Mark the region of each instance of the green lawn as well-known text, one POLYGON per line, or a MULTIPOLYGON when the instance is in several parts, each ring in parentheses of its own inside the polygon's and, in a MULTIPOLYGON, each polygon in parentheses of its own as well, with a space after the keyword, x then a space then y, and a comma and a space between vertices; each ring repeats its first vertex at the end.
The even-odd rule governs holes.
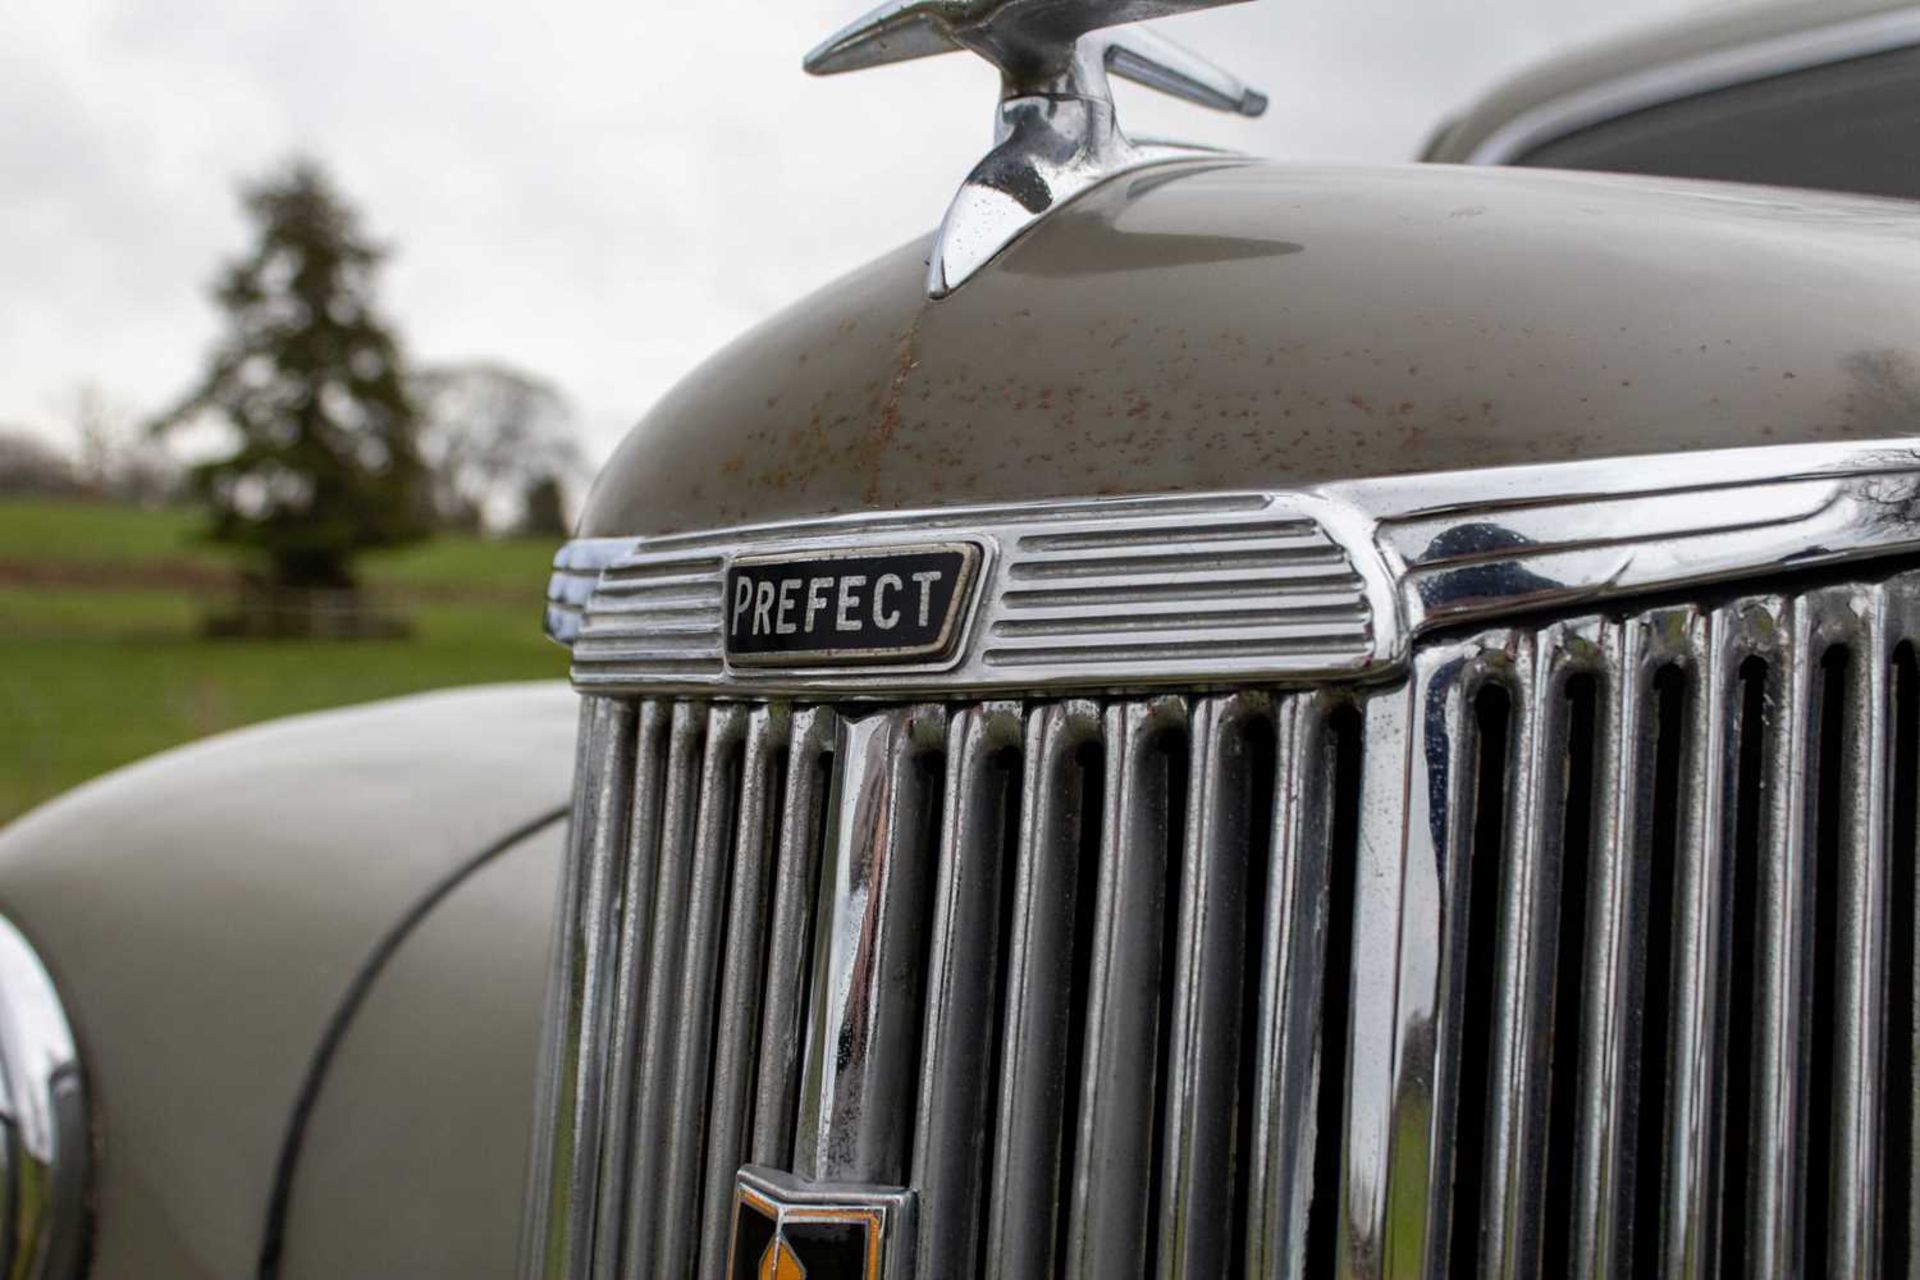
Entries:
POLYGON ((191 512, 149 512, 85 503, 0 500, 0 822, 91 776, 180 742, 267 718, 450 685, 564 676, 566 655, 539 634, 539 615, 552 543, 451 537, 366 561, 366 579, 411 618, 415 634, 407 640, 351 643, 206 640, 198 634, 201 617, 220 597, 208 584, 231 563, 221 551, 197 541, 198 518, 191 512))
MULTIPOLYGON (((235 565, 230 551, 203 540, 204 517, 192 509, 147 510, 101 503, 35 499, 0 499, 0 563, 64 564, 88 568, 186 568, 211 573, 227 572, 235 565)), ((431 586, 437 590, 468 590, 499 595, 524 588, 533 590, 536 614, 555 547, 550 541, 526 539, 487 539, 448 535, 399 551, 368 555, 361 566, 366 581, 377 587, 431 586)))
POLYGON ((0 499, 0 559, 99 564, 140 565, 163 561, 187 562, 217 569, 229 565, 226 555, 196 538, 203 519, 192 510, 150 511, 101 503, 38 499, 0 499))

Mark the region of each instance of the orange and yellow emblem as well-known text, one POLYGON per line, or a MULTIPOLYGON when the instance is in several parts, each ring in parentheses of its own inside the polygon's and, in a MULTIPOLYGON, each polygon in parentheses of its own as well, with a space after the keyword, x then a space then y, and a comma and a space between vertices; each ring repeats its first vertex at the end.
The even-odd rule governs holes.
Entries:
POLYGON ((758 1280, 805 1280, 808 1273, 789 1244, 777 1234, 763 1252, 758 1271, 758 1280))

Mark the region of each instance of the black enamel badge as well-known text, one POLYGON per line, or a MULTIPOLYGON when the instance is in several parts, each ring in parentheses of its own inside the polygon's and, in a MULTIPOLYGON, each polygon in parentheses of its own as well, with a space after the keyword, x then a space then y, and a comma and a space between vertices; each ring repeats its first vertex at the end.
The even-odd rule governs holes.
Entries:
POLYGON ((895 549, 853 550, 808 556, 771 556, 736 559, 728 568, 725 600, 727 657, 733 664, 793 666, 920 661, 945 657, 953 648, 981 552, 971 542, 895 549))

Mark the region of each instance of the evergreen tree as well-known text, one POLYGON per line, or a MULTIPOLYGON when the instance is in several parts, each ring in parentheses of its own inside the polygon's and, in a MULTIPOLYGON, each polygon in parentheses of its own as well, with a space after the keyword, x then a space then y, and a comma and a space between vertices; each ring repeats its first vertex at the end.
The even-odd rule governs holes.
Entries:
POLYGON ((375 310, 372 285, 385 251, 366 237, 357 214, 336 191, 317 164, 298 158, 242 194, 257 237, 251 253, 225 268, 213 296, 226 315, 226 327, 201 385, 161 423, 162 428, 210 416, 225 422, 238 440, 233 453, 195 468, 194 483, 214 511, 213 537, 259 554, 273 583, 286 586, 352 587, 352 561, 363 550, 399 545, 426 536, 429 515, 425 473, 415 444, 416 416, 397 339, 375 310))

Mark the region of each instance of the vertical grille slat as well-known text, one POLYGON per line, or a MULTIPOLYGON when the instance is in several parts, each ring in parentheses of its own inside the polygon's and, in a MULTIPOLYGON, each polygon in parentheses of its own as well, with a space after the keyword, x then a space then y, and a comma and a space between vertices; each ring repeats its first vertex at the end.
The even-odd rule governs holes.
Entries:
MULTIPOLYGON (((756 1041, 760 1023, 767 896, 780 834, 779 821, 785 784, 789 714, 759 707, 748 715, 724 932, 721 936, 720 972, 711 1064, 709 1110, 698 1188, 698 1210, 684 1216, 697 1233, 688 1251, 699 1249, 698 1273, 719 1278, 724 1268, 724 1247, 712 1243, 725 1237, 737 1168, 747 1159, 756 1041)), ((689 1087, 697 1091, 710 1081, 696 1076, 689 1087)))
POLYGON ((1439 645, 1418 655, 1409 689, 1368 703, 1365 791, 1352 958, 1353 985, 1349 1104, 1344 1176, 1346 1203, 1337 1260, 1340 1273, 1366 1277, 1428 1274, 1439 1271, 1450 1246, 1453 1140, 1460 1089, 1457 1071, 1463 1004, 1469 874, 1477 793, 1473 704, 1492 664, 1504 663, 1504 634, 1478 640, 1439 645))
POLYGON ((1162 1021, 1161 997, 1169 848, 1178 838, 1170 824, 1176 803, 1168 737, 1185 729, 1187 713, 1183 699, 1116 704, 1107 711, 1109 763, 1094 914, 1092 971, 1086 1011, 1087 1033, 1070 1210, 1067 1273, 1082 1280, 1142 1273, 1148 1259, 1155 1148, 1155 1086, 1162 1021))
POLYGON ((1689 659, 1685 640, 1695 615, 1683 609, 1647 614, 1604 628, 1594 656, 1608 710, 1598 729, 1597 811, 1587 903, 1581 1058, 1575 1087, 1579 1089, 1578 1221, 1574 1254, 1579 1274, 1601 1277, 1632 1271, 1636 1248, 1657 1252, 1662 1149, 1640 1150, 1639 1134, 1659 1134, 1669 1066, 1667 1020, 1671 946, 1672 843, 1655 826, 1665 820, 1658 766, 1678 760, 1672 744, 1663 743, 1661 675, 1689 659), (1636 1211, 1642 1203, 1651 1206, 1651 1221, 1639 1221, 1636 1211), (1655 885, 1664 889, 1662 902, 1651 900, 1655 885))
POLYGON ((1543 1269, 1552 1276, 1572 1273, 1581 1197, 1578 1185, 1579 1127, 1582 1112, 1579 1073, 1587 1004, 1586 976, 1588 919, 1598 806, 1605 804, 1600 782, 1598 728, 1603 711, 1600 685, 1589 671, 1575 670, 1562 687, 1565 732, 1559 748, 1564 754, 1564 779, 1557 808, 1556 838, 1560 868, 1554 922, 1555 941, 1550 981, 1549 1050, 1546 1064, 1547 1104, 1542 1141, 1546 1180, 1540 1231, 1543 1269))
MULTIPOLYGON (((1418 1177, 1404 1178, 1402 1196, 1420 1196, 1427 1204, 1425 1229, 1403 1247, 1420 1249, 1426 1269, 1443 1273, 1454 1256, 1476 1257, 1481 1243, 1478 1211, 1484 1198, 1485 1079, 1464 1074, 1470 1062, 1483 1073, 1490 1058, 1488 1004, 1498 1002, 1477 980, 1497 966, 1491 943, 1497 937, 1499 880, 1497 814, 1487 815, 1481 806, 1494 800, 1483 771, 1490 763, 1483 734, 1491 728, 1486 706, 1511 663, 1511 636, 1501 636, 1500 648, 1481 643, 1443 653, 1426 711, 1446 740, 1445 769, 1430 769, 1430 824, 1435 880, 1424 885, 1425 873, 1409 883, 1430 897, 1425 909, 1436 912, 1442 952, 1421 964, 1437 1002, 1432 1073, 1433 1116, 1422 1149, 1409 1145, 1408 1168, 1413 1170, 1414 1150, 1423 1164, 1418 1177)), ((1430 738, 1429 760, 1441 754, 1430 738)))
MULTIPOLYGON (((1337 1138, 1341 1154, 1337 1209, 1331 1216, 1335 1239, 1308 1240, 1309 1250, 1342 1277, 1366 1280, 1385 1275, 1390 1230, 1397 1065, 1407 1054, 1398 1014, 1400 932, 1404 886, 1402 842, 1417 826, 1409 811, 1418 797, 1407 783, 1409 765, 1417 759, 1424 775, 1426 747, 1412 724, 1416 696, 1411 688, 1377 696, 1365 704, 1363 731, 1366 745, 1360 784, 1363 816, 1357 856, 1363 865, 1356 874, 1348 1032, 1345 1129, 1337 1138)), ((1417 1220, 1424 1236, 1426 1218, 1422 1204, 1417 1220)), ((1334 1135, 1319 1134, 1317 1144, 1334 1135)))
MULTIPOLYGON (((1635 1119, 1633 1170, 1627 1207, 1631 1226, 1622 1247, 1634 1274, 1659 1274, 1663 1253, 1664 1191, 1671 1174, 1667 1124, 1673 1108, 1670 1092, 1679 1034, 1676 981, 1680 925, 1678 895, 1681 871, 1683 774, 1692 737, 1686 711, 1694 698, 1695 669, 1679 658, 1687 651, 1681 641, 1651 674, 1647 698, 1653 736, 1648 845, 1637 879, 1636 896, 1642 907, 1638 928, 1644 961, 1633 983, 1632 1004, 1639 1009, 1640 1034, 1633 1082, 1635 1119)), ((1692 613, 1681 615, 1671 633, 1678 640, 1694 620, 1692 613)))
MULTIPOLYGON (((1842 962, 1840 931, 1848 830, 1851 817, 1848 752, 1856 728, 1852 692, 1857 680, 1856 655, 1849 643, 1826 643, 1813 682, 1813 704, 1809 711, 1812 811, 1810 815, 1809 958, 1806 973, 1808 1049, 1800 1088, 1805 1102, 1802 1124, 1805 1155, 1802 1178, 1805 1214, 1801 1230, 1801 1256, 1817 1267, 1829 1260, 1833 1239, 1832 1209, 1841 1181, 1835 1159, 1836 1125, 1840 1112, 1838 1069, 1843 1058, 1836 1002, 1841 998, 1842 962)), ((1825 633, 1824 619, 1815 619, 1816 630, 1825 633)))
POLYGON ((1080 900, 1083 850, 1102 819, 1098 804, 1100 764, 1085 757, 1102 745, 1102 718, 1091 702, 1070 702, 1034 708, 1026 726, 1021 815, 1009 940, 997 1129, 1000 1136, 992 1171, 985 1256, 989 1273, 1010 1280, 1037 1280, 1054 1274, 1062 1243, 1054 1237, 1069 1145, 1075 1140, 1075 1116, 1069 1108, 1070 1047, 1075 1002, 1085 994, 1074 984, 1076 928, 1092 905, 1080 900))
POLYGON ((1770 691, 1766 780, 1767 828, 1760 842, 1757 914, 1758 978, 1756 994, 1752 1136, 1747 1164, 1749 1184, 1745 1210, 1748 1264, 1756 1277, 1784 1277, 1802 1274, 1803 1174, 1805 1157, 1803 1081, 1810 1048, 1805 1041, 1806 961, 1810 819, 1808 714, 1818 657, 1804 606, 1784 607, 1778 656, 1768 662, 1779 683, 1770 691))
POLYGON ((741 1164, 819 1183, 912 1187, 909 1246, 919 1280, 1205 1280, 1882 1275, 1918 1280, 1920 949, 1913 941, 1920 886, 1920 573, 1453 632, 1417 644, 1408 670, 1343 689, 1216 688, 1183 694, 812 708, 703 698, 587 699, 553 989, 523 1271, 568 1280, 720 1280, 741 1164))
POLYGON ((1500 949, 1506 922, 1502 908, 1508 831, 1508 786, 1512 773, 1509 741, 1513 725, 1512 672, 1493 670, 1472 698, 1473 809, 1471 846, 1460 875, 1464 881, 1458 900, 1464 903, 1466 943, 1456 965, 1455 998, 1459 1006, 1453 1156, 1452 1195, 1444 1234, 1447 1241, 1447 1274, 1472 1277, 1481 1273, 1480 1261, 1499 1225, 1489 1221, 1487 1207, 1498 1202, 1488 1171, 1487 1151, 1494 1120, 1487 1082, 1491 1080, 1496 1020, 1505 1003, 1500 988, 1500 949))
POLYGON ((1316 1133, 1321 1091, 1344 1095, 1344 1045, 1327 1045, 1321 1032, 1323 983, 1330 962, 1329 939, 1337 934, 1330 920, 1336 773, 1328 703, 1321 695, 1301 694, 1280 699, 1274 714, 1276 779, 1271 854, 1266 900, 1261 906, 1261 953, 1269 959, 1259 973, 1259 1003, 1253 1028, 1255 1063, 1249 1150, 1245 1158, 1248 1229, 1243 1268, 1247 1277, 1296 1277, 1305 1273, 1309 1214, 1315 1193, 1337 1198, 1339 1187, 1315 1187, 1314 1171, 1323 1156, 1318 1144, 1334 1146, 1338 1135, 1316 1133))
POLYGON ((1835 1276, 1866 1276, 1878 1273, 1881 1220, 1879 1193, 1884 1112, 1882 1096, 1883 1031, 1886 1012, 1888 748, 1890 744, 1888 674, 1893 649, 1888 640, 1888 602, 1883 588, 1836 589, 1829 617, 1828 643, 1846 643, 1853 657, 1847 672, 1846 738, 1839 753, 1842 768, 1839 861, 1833 880, 1838 895, 1832 909, 1834 962, 1832 1096, 1825 1117, 1816 1113, 1814 1123, 1829 1122, 1828 1257, 1808 1263, 1835 1276))
POLYGON ((1019 759, 1023 728, 1018 704, 988 704, 958 712, 950 720, 945 825, 936 875, 922 1065, 911 1182, 919 1195, 920 1280, 958 1280, 975 1275, 983 1219, 989 1107, 995 1071, 996 1020, 1002 929, 1002 879, 1011 876, 1014 848, 1005 838, 1017 819, 1022 782, 1008 758, 1019 759))
POLYGON ((1312 1190, 1307 1202, 1305 1257, 1310 1274, 1329 1274, 1335 1270, 1344 1227, 1340 1216, 1346 1204, 1346 1151, 1337 1137, 1345 1134, 1352 1106, 1353 997, 1356 971, 1354 940, 1358 911, 1366 751, 1362 739, 1365 717, 1352 707, 1342 707, 1329 718, 1328 762, 1334 786, 1328 853, 1330 887, 1325 918, 1320 1024, 1313 1056, 1314 1140, 1312 1152, 1312 1190))
MULTIPOLYGON (((1559 747, 1568 731, 1564 685, 1567 674, 1559 647, 1545 638, 1519 636, 1512 646, 1513 711, 1509 727, 1512 782, 1507 795, 1507 858, 1501 887, 1487 1105, 1488 1129, 1484 1142, 1479 1275, 1489 1277, 1532 1275, 1539 1265, 1540 1229, 1546 1180, 1545 1149, 1553 994, 1552 982, 1561 867, 1559 844, 1565 796, 1556 768, 1564 757, 1559 747)), ((1454 1231, 1472 1229, 1469 1222, 1455 1221, 1454 1231)), ((1456 1201, 1456 1214, 1474 1209, 1456 1201)))
POLYGON ((908 1172, 925 978, 925 946, 943 789, 938 772, 948 716, 944 708, 923 706, 841 721, 832 837, 822 873, 811 1010, 794 1164, 802 1175, 821 1181, 902 1184, 908 1172))
POLYGON ((1679 829, 1675 846, 1671 1066, 1664 1131, 1665 1181, 1662 1187, 1659 1256, 1664 1275, 1716 1275, 1721 1174, 1723 1078, 1718 1068, 1725 1051, 1727 1015, 1724 986, 1730 962, 1722 952, 1730 926, 1734 820, 1738 812, 1739 720, 1742 711, 1741 668, 1747 654, 1738 642, 1743 616, 1731 609, 1690 620, 1685 633, 1686 668, 1695 676, 1681 765, 1679 829))
POLYGON ((605 1117, 596 1212, 596 1234, 606 1243, 595 1251, 595 1277, 611 1277, 618 1262, 621 1217, 626 1199, 626 1178, 631 1158, 632 1086, 638 1049, 640 1001, 646 979, 642 963, 651 938, 654 886, 657 878, 663 799, 673 712, 667 704, 649 700, 639 705, 633 773, 632 810, 625 853, 627 891, 620 906, 614 995, 608 1056, 605 1117))
POLYGON ((1271 787, 1271 764, 1254 759, 1254 732, 1269 721, 1270 705, 1263 695, 1240 694, 1197 701, 1191 714, 1192 787, 1182 851, 1175 954, 1162 960, 1172 966, 1173 998, 1170 1017, 1166 1117, 1161 1144, 1158 1274, 1166 1280, 1194 1280, 1227 1274, 1234 1251, 1235 1166, 1236 1108, 1252 1102, 1237 1099, 1242 1051, 1243 986, 1249 941, 1245 898, 1264 876, 1265 841, 1273 823, 1271 811, 1254 812, 1254 797, 1271 787), (1256 780, 1255 767, 1270 775, 1256 780))
POLYGON ((1768 986, 1767 869, 1778 824, 1774 795, 1783 735, 1779 717, 1785 694, 1783 637, 1789 618, 1784 600, 1759 598, 1722 611, 1722 619, 1739 618, 1738 636, 1729 624, 1740 702, 1734 776, 1729 783, 1729 845, 1725 859, 1727 923, 1723 941, 1727 975, 1717 988, 1725 1005, 1719 1071, 1726 1097, 1720 1106, 1718 1264, 1724 1274, 1745 1275, 1762 1244, 1752 1216, 1760 1199, 1764 1136, 1760 1123, 1764 1101, 1759 1082, 1766 1065, 1760 1041, 1765 1023, 1768 986))
POLYGON ((1916 855, 1920 855, 1920 658, 1915 651, 1916 624, 1914 600, 1889 593, 1890 693, 1888 897, 1887 1012, 1885 1071, 1884 1236, 1883 1273, 1890 1280, 1911 1280, 1920 1274, 1920 1193, 1919 1159, 1920 1081, 1915 1072, 1920 1053, 1920 947, 1916 946, 1915 921, 1920 918, 1920 875, 1916 875, 1916 855))
POLYGON ((1637 1030, 1629 1018, 1629 972, 1633 964, 1634 862, 1647 807, 1649 753, 1643 688, 1625 646, 1639 647, 1640 629, 1604 626, 1593 645, 1599 720, 1595 727, 1594 820, 1589 855, 1583 954, 1580 973, 1561 975, 1556 999, 1568 998, 1570 982, 1580 985, 1582 1017, 1572 1079, 1555 1078, 1553 1088, 1573 1088, 1576 1099, 1573 1230, 1568 1241, 1572 1276, 1588 1280, 1611 1275, 1620 1265, 1620 1217, 1623 1200, 1623 1146, 1634 1124, 1627 1092, 1627 1063, 1637 1030))
POLYGON ((829 777, 837 720, 829 710, 807 709, 794 713, 790 727, 787 770, 780 809, 771 919, 765 941, 766 957, 749 1160, 766 1166, 783 1167, 793 1160, 805 1028, 804 1015, 811 968, 813 916, 828 803, 829 777))
POLYGON ((561 956, 569 958, 556 985, 559 1017, 566 1033, 559 1043, 572 1060, 560 1065, 550 1106, 559 1123, 549 1154, 558 1203, 542 1205, 538 1221, 545 1228, 535 1236, 544 1257, 573 1274, 592 1257, 595 1206, 605 1092, 603 1088, 612 983, 615 971, 615 920, 630 803, 627 787, 633 757, 635 712, 630 705, 593 698, 583 704, 583 751, 572 828, 568 881, 563 889, 561 956))
MULTIPOLYGON (((700 1221, 698 1190, 707 1117, 723 931, 742 797, 758 780, 742 769, 748 712, 736 703, 713 707, 708 714, 705 756, 700 775, 692 870, 685 914, 680 923, 681 949, 674 996, 676 1022, 660 1181, 655 1189, 658 1270, 671 1275, 684 1275, 694 1263, 696 1229, 700 1221)), ((767 763, 762 751, 753 763, 762 770, 767 763)))
POLYGON ((611 1236, 617 1224, 608 1223, 600 1257, 622 1257, 620 1275, 647 1275, 653 1271, 659 1243, 657 1192, 664 1176, 679 989, 686 911, 692 880, 703 761, 706 756, 706 711, 694 703, 675 704, 669 735, 652 917, 645 945, 644 996, 637 993, 641 1013, 635 1080, 614 1084, 634 1091, 630 1170, 618 1241, 611 1236))

